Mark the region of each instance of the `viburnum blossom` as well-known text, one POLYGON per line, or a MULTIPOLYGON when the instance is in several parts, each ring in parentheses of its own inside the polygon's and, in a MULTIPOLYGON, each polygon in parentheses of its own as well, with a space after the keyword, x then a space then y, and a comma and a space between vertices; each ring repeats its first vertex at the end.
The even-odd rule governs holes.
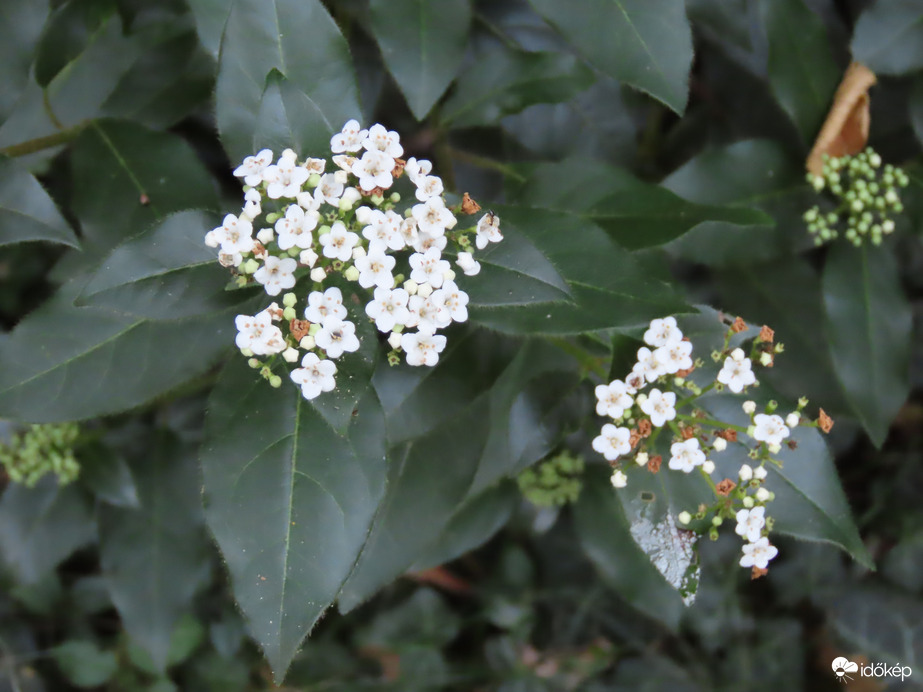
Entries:
POLYGON ((628 428, 618 427, 612 424, 605 424, 602 428, 600 435, 595 438, 592 443, 593 449, 602 454, 607 460, 612 461, 618 459, 622 455, 628 454, 631 450, 630 440, 630 431, 628 428))
POLYGON ((736 515, 737 526, 735 532, 750 542, 757 541, 765 524, 765 507, 760 506, 750 509, 743 509, 738 511, 736 515))
POLYGON ((438 333, 454 322, 467 322, 469 297, 448 260, 454 257, 460 274, 471 278, 481 270, 473 250, 478 243, 500 240, 499 219, 489 213, 458 226, 480 207, 466 195, 464 204, 449 209, 445 200, 443 181, 433 173, 431 161, 412 157, 406 161, 399 135, 378 123, 363 129, 357 120, 349 120, 330 140, 330 157, 301 159, 293 149, 285 149, 276 160, 269 148, 247 157, 233 172, 246 185, 241 215, 228 214, 221 225, 205 234, 205 244, 216 249, 218 262, 233 269, 235 283, 240 287, 260 285, 268 295, 282 298, 257 316, 238 316, 237 344, 253 368, 275 388, 283 379, 273 371, 283 366, 308 399, 335 389, 337 372, 334 360, 359 349, 377 331, 384 333, 390 364, 396 364, 403 355, 410 366, 434 366, 446 346, 446 337, 438 333), (404 175, 415 189, 407 204, 392 187, 404 175))
POLYGON ((662 427, 666 422, 674 419, 676 415, 675 407, 676 401, 676 395, 672 392, 663 392, 655 388, 640 405, 641 410, 650 416, 651 422, 655 427, 662 427))
POLYGON ((739 357, 735 357, 737 353, 733 354, 725 359, 724 365, 722 369, 718 374, 717 381, 727 386, 733 393, 741 393, 745 387, 756 383, 756 379, 755 375, 752 371, 752 365, 751 360, 743 356, 742 351, 740 351, 739 357))
POLYGON ((652 320, 649 327, 645 332, 643 336, 644 343, 654 347, 662 347, 681 342, 683 335, 677 324, 676 320, 672 315, 664 318, 652 320))
POLYGON ((743 545, 743 555, 739 562, 740 566, 745 567, 754 567, 758 569, 766 569, 769 561, 773 559, 778 553, 778 549, 770 544, 767 537, 762 537, 756 541, 743 545))
POLYGON ((754 418, 754 427, 752 435, 753 439, 771 444, 780 444, 790 435, 790 431, 780 416, 776 415, 757 414, 754 418))
POLYGON ((690 473, 696 466, 700 466, 705 462, 706 458, 704 453, 700 448, 700 444, 698 439, 693 438, 673 444, 670 449, 671 457, 668 465, 670 469, 683 471, 685 473, 690 473))
POLYGON ((625 410, 631 407, 634 401, 628 391, 627 385, 622 380, 614 380, 607 385, 598 385, 595 389, 597 400, 596 410, 598 415, 604 416, 608 416, 616 420, 621 418, 625 410))
POLYGON ((488 243, 494 243, 499 242, 504 238, 499 230, 499 217, 492 212, 488 212, 478 223, 477 228, 476 245, 478 249, 483 249, 487 247, 488 243))

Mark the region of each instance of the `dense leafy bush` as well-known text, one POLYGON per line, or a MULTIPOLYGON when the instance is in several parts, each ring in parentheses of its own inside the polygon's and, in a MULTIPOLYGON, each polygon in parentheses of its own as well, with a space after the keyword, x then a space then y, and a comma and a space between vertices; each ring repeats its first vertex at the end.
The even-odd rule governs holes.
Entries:
POLYGON ((909 0, 438 0, 35 0, 2 7, 7 33, 0 45, 0 427, 4 475, 0 509, 0 689, 235 690, 270 688, 436 690, 835 689, 834 658, 907 665, 923 677, 923 536, 919 346, 923 109, 923 5, 909 0))

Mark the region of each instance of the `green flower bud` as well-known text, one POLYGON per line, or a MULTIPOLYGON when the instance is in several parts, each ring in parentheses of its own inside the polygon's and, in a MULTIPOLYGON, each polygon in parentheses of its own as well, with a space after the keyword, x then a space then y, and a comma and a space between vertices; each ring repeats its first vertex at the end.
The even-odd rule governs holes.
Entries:
POLYGON ((350 266, 344 273, 345 278, 349 281, 353 282, 358 281, 360 274, 359 270, 354 266, 350 266))
POLYGON ((292 307, 286 307, 283 311, 283 318, 288 321, 293 320, 297 318, 297 314, 296 310, 292 307))
POLYGON ((281 377, 277 375, 272 375, 269 379, 269 383, 273 388, 277 388, 281 387, 282 381, 281 377))
POLYGON ((294 307, 297 302, 297 297, 293 292, 289 292, 283 295, 282 300, 283 306, 288 307, 294 307))

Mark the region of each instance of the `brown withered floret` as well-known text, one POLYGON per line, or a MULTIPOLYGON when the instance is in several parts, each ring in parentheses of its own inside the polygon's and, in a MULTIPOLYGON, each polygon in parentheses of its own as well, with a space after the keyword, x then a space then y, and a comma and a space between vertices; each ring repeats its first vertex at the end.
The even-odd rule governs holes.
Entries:
POLYGON ((762 325, 761 329, 758 337, 761 341, 769 343, 773 343, 774 337, 774 332, 771 328, 766 325, 762 325))
POLYGON ((481 207, 474 199, 470 197, 469 193, 465 192, 461 204, 461 211, 466 214, 471 215, 480 211, 481 207))
POLYGON ((309 321, 305 320, 292 319, 289 325, 292 336, 299 342, 303 338, 308 335, 311 324, 309 321))
POLYGON ((753 566, 751 570, 751 580, 758 579, 768 574, 768 569, 764 568, 760 568, 753 566))
POLYGON ((374 196, 383 197, 384 193, 384 189, 379 186, 367 191, 363 188, 359 188, 364 196, 376 197, 374 196))
POLYGON ((395 161, 395 165, 391 173, 393 178, 396 179, 400 178, 402 175, 406 164, 405 160, 396 157, 395 161))
POLYGON ((275 304, 272 304, 276 307, 271 306, 267 308, 267 312, 271 315, 270 316, 274 321, 281 320, 283 316, 283 309, 279 307, 275 304))
POLYGON ((255 257, 263 257, 267 255, 266 249, 262 243, 258 241, 254 241, 253 253, 255 257))
POLYGON ((642 436, 637 428, 632 428, 630 434, 629 443, 632 449, 636 447, 642 436))
POLYGON ((716 492, 720 495, 724 496, 728 496, 732 490, 737 486, 730 478, 725 478, 716 485, 716 492))
POLYGON ((693 438, 695 435, 695 430, 691 427, 681 427, 681 433, 683 440, 687 440, 693 438))
POLYGON ((655 474, 659 472, 662 462, 662 455, 657 455, 650 457, 647 464, 647 468, 650 472, 655 474))
POLYGON ((650 436, 653 427, 651 421, 648 419, 641 419, 638 424, 638 430, 642 438, 646 438, 650 436))
POLYGON ((819 416, 817 420, 818 427, 825 433, 829 433, 833 426, 834 422, 832 418, 821 408, 819 411, 819 416))
POLYGON ((724 439, 729 442, 733 442, 737 441, 737 432, 732 429, 728 429, 724 430, 720 430, 715 432, 716 436, 724 439))
POLYGON ((731 330, 735 333, 739 333, 745 331, 747 328, 747 324, 742 318, 737 316, 731 326, 731 330))
POLYGON ((789 449, 793 450, 797 449, 798 445, 796 440, 790 440, 786 443, 789 448, 789 449))
POLYGON ((676 376, 682 378, 688 377, 691 373, 695 371, 695 366, 690 368, 677 371, 676 376))

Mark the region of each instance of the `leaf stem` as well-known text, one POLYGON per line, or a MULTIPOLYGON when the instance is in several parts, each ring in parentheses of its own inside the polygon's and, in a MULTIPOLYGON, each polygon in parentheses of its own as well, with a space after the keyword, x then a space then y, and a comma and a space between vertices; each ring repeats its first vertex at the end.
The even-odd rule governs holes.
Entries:
POLYGON ((686 414, 677 414, 676 418, 680 420, 689 421, 711 426, 720 429, 732 429, 738 432, 746 433, 747 429, 746 427, 736 425, 711 419, 703 418, 698 418, 694 416, 686 414))
POLYGON ((82 132, 93 121, 85 120, 73 126, 47 136, 40 137, 15 144, 0 149, 0 155, 12 157, 21 157, 68 143, 82 132))

